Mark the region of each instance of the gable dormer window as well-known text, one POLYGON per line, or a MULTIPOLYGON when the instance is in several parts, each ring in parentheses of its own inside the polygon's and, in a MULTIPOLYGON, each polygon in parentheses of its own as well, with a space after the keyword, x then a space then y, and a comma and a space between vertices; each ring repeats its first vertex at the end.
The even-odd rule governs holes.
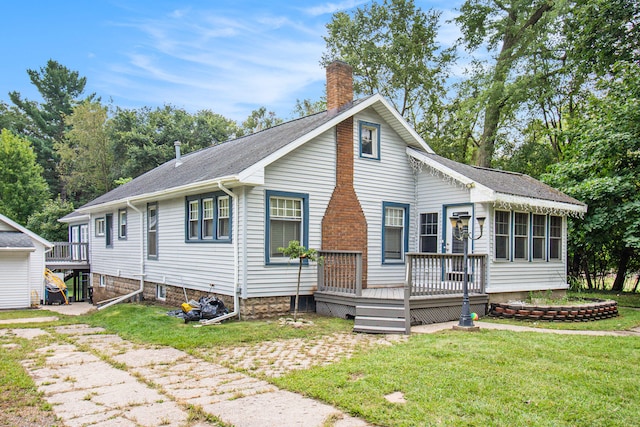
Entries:
POLYGON ((359 137, 360 157, 362 158, 378 160, 380 159, 380 125, 363 121, 359 121, 359 137))

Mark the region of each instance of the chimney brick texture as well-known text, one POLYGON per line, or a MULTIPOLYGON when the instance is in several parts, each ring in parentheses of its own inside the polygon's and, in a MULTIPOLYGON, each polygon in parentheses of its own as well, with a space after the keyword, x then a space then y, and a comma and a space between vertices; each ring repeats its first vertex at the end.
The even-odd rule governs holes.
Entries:
POLYGON ((330 111, 335 110, 353 101, 353 71, 350 65, 341 61, 335 61, 328 65, 326 70, 327 88, 327 110, 330 111))
POLYGON ((365 216, 353 186, 354 158, 354 133, 353 116, 336 125, 336 185, 322 221, 322 250, 333 250, 356 251, 362 252, 363 271, 362 272, 363 288, 366 288, 367 280, 367 224, 365 216))

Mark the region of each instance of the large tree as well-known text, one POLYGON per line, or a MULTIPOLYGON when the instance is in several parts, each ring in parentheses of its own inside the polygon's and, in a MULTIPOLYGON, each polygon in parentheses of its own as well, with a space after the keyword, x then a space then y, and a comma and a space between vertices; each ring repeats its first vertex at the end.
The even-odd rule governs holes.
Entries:
MULTIPOLYGON (((46 65, 38 70, 30 69, 26 70, 31 82, 37 89, 43 100, 42 104, 34 100, 23 99, 22 95, 16 91, 9 93, 10 99, 29 119, 29 125, 23 134, 32 142, 37 155, 38 161, 45 171, 45 177, 54 192, 61 190, 58 182, 57 165, 59 159, 54 149, 54 143, 62 142, 66 128, 65 123, 65 117, 71 114, 74 106, 78 104, 85 88, 86 78, 80 76, 78 72, 71 70, 54 60, 49 60, 46 65)), ((91 94, 87 99, 94 98, 91 94)))
POLYGON ((557 0, 468 0, 461 6, 461 13, 456 19, 463 34, 462 42, 469 51, 473 52, 482 47, 487 47, 494 57, 485 75, 486 81, 482 87, 483 93, 479 98, 483 105, 483 122, 478 144, 476 165, 490 167, 494 156, 499 128, 505 117, 513 112, 513 106, 522 101, 519 97, 526 86, 518 85, 515 74, 523 70, 520 66, 534 54, 548 49, 550 29, 554 24, 557 16, 553 9, 558 9, 557 0))
POLYGON ((235 122, 207 110, 202 110, 193 115, 184 110, 168 105, 161 108, 152 109, 147 107, 132 110, 117 108, 109 123, 109 135, 114 147, 114 159, 117 167, 114 173, 117 178, 133 178, 164 163, 175 156, 174 142, 180 140, 182 153, 187 153, 226 141, 239 130, 235 122))
POLYGON ((573 129, 573 144, 568 148, 569 152, 564 161, 553 166, 550 173, 543 177, 547 182, 587 203, 590 207, 583 220, 577 220, 574 225, 575 232, 570 233, 570 250, 576 259, 573 264, 581 267, 591 279, 597 264, 609 259, 617 272, 613 290, 621 291, 629 267, 640 250, 640 158, 640 66, 636 63, 621 62, 616 65, 610 76, 601 79, 596 91, 589 99, 584 115, 578 119, 573 129))
POLYGON ((22 224, 26 224, 29 216, 34 212, 38 211, 49 197, 48 187, 42 175, 42 168, 36 161, 36 157, 28 140, 15 135, 8 130, 2 128, 0 135, 0 213, 22 224))
POLYGON ((416 7, 413 0, 384 0, 383 4, 374 3, 355 9, 353 13, 337 12, 327 25, 328 35, 324 37, 327 51, 322 55, 322 63, 326 65, 336 59, 345 61, 353 67, 354 77, 354 91, 361 96, 379 93, 389 100, 400 113, 421 132, 430 132, 437 123, 445 93, 445 82, 453 57, 451 50, 442 49, 436 40, 440 13, 432 10, 426 12, 416 7))
POLYGON ((55 147, 60 157, 59 169, 69 197, 80 204, 96 197, 114 188, 113 166, 114 162, 112 144, 107 131, 107 109, 98 102, 87 101, 74 108, 73 113, 64 119, 67 130, 63 141, 55 143, 55 147))

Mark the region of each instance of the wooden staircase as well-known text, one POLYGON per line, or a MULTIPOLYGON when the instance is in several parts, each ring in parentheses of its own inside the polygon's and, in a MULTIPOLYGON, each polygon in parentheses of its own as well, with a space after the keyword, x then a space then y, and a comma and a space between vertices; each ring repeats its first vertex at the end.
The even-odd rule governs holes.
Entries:
POLYGON ((369 301, 360 305, 356 305, 356 313, 353 331, 355 332, 389 334, 406 334, 410 333, 410 327, 407 326, 404 302, 400 300, 396 303, 392 303, 388 300, 380 303, 369 301))

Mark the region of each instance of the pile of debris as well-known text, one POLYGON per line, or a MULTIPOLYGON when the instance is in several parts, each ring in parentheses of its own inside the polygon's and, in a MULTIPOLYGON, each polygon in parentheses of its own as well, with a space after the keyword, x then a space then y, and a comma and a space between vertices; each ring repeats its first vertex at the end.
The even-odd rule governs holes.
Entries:
POLYGON ((222 300, 213 296, 208 296, 202 297, 197 301, 191 300, 189 302, 181 304, 181 310, 173 310, 166 314, 184 319, 185 323, 192 321, 210 320, 224 315, 229 313, 222 300))

